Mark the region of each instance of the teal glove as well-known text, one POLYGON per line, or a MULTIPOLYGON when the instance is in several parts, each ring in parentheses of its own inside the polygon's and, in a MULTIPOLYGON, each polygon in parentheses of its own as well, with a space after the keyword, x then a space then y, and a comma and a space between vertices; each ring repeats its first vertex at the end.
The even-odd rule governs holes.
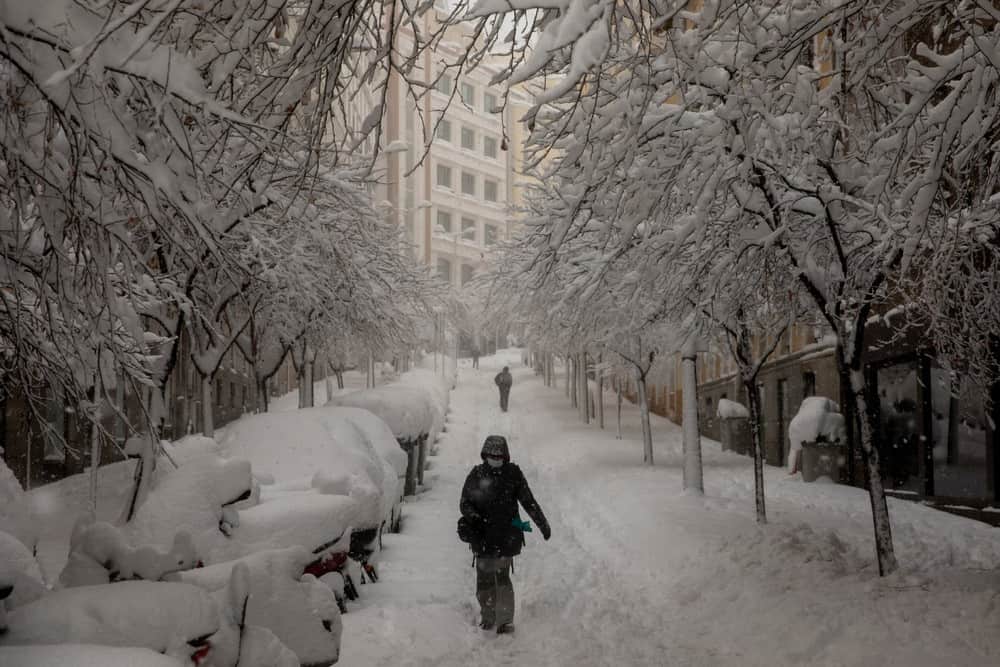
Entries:
POLYGON ((524 532, 532 532, 531 524, 527 521, 523 521, 516 517, 512 519, 512 525, 517 528, 524 532))

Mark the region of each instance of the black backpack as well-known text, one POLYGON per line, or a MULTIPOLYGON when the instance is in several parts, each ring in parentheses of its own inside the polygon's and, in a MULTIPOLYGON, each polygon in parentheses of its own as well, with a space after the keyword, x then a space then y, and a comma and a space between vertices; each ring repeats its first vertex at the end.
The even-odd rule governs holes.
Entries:
POLYGON ((458 518, 457 527, 457 533, 459 538, 462 542, 469 543, 481 542, 483 538, 483 526, 481 522, 470 519, 464 516, 458 518))

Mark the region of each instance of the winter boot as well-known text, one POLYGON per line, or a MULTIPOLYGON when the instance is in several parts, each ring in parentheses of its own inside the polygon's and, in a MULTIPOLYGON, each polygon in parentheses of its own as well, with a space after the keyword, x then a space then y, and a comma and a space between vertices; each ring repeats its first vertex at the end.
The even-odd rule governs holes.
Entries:
POLYGON ((514 623, 504 623, 497 627, 496 634, 512 634, 514 631, 514 623))

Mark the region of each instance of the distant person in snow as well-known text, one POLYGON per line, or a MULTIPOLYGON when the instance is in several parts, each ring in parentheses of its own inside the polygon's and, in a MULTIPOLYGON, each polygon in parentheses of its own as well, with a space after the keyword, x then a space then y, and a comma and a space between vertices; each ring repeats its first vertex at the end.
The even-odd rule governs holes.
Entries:
POLYGON ((500 407, 502 411, 506 412, 508 407, 508 402, 510 390, 512 383, 512 377, 509 371, 509 367, 504 366, 501 372, 496 375, 494 380, 499 389, 500 397, 500 407))
POLYGON ((538 527, 545 541, 551 537, 550 527, 541 508, 535 499, 520 468, 511 462, 507 442, 503 436, 491 435, 486 438, 481 451, 482 464, 476 466, 470 471, 463 488, 460 501, 459 538, 469 543, 474 554, 477 579, 477 596, 481 609, 481 628, 489 630, 495 627, 498 634, 513 632, 514 592, 510 577, 514 556, 519 554, 525 541, 523 532, 532 532, 530 523, 520 520, 518 502, 538 527))
POLYGON ((480 351, 478 346, 474 346, 471 351, 472 357, 472 368, 479 369, 479 361, 480 351))

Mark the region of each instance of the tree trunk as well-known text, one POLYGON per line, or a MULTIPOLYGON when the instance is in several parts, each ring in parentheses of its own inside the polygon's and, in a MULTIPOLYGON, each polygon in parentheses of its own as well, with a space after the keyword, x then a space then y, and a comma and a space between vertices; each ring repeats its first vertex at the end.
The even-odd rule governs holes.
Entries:
POLYGON ((640 418, 643 441, 643 462, 652 465, 654 464, 653 455, 652 440, 649 409, 647 400, 645 372, 637 371, 636 377, 637 381, 637 389, 640 412, 640 418))
POLYGON ((564 389, 566 397, 568 398, 570 397, 571 381, 571 375, 570 360, 569 355, 566 355, 565 360, 565 387, 564 389))
POLYGON ((267 388, 268 378, 260 376, 255 377, 256 382, 257 400, 257 408, 259 412, 264 413, 268 411, 269 398, 267 388))
POLYGON ((621 382, 621 378, 616 378, 617 400, 617 439, 622 440, 622 410, 623 398, 621 382))
POLYGON ((304 365, 305 369, 305 407, 315 407, 314 393, 315 391, 314 382, 314 362, 309 361, 304 365))
POLYGON ((202 376, 202 397, 203 419, 203 427, 202 432, 205 437, 214 437, 214 421, 213 398, 213 385, 212 378, 208 376, 202 376))
POLYGON ((763 469, 763 445, 760 435, 761 416, 760 395, 756 383, 756 375, 746 374, 743 382, 749 406, 751 438, 751 450, 754 462, 756 518, 757 522, 762 524, 767 523, 766 514, 763 469))
POLYGON ((568 355, 568 360, 571 370, 569 381, 569 389, 572 408, 578 408, 578 403, 579 383, 577 357, 576 355, 568 355))
POLYGON ((344 389, 344 382, 343 373, 342 369, 337 368, 335 371, 337 382, 338 389, 344 389))
POLYGON ((605 428, 605 421, 603 395, 604 395, 604 377, 600 366, 603 360, 603 352, 598 355, 598 369, 596 372, 596 398, 595 396, 597 415, 599 426, 602 430, 605 428))
POLYGON ((580 396, 580 408, 581 418, 584 424, 590 424, 590 418, 589 382, 587 372, 587 356, 586 352, 582 352, 579 356, 580 396))
POLYGON ((860 368, 852 368, 850 373, 851 381, 851 398, 855 405, 855 413, 860 415, 860 445, 866 468, 869 493, 872 512, 876 549, 880 576, 886 576, 892 573, 899 567, 894 552, 890 520, 880 467, 879 454, 874 444, 874 425, 868 405, 868 396, 872 394, 865 380, 863 372, 860 368))
POLYGON ((328 371, 324 379, 324 383, 326 395, 326 403, 329 403, 332 399, 334 394, 333 383, 333 378, 328 371))
POLYGON ((696 361, 696 354, 686 354, 682 356, 683 376, 683 441, 684 463, 683 488, 700 493, 704 493, 698 415, 696 361))

